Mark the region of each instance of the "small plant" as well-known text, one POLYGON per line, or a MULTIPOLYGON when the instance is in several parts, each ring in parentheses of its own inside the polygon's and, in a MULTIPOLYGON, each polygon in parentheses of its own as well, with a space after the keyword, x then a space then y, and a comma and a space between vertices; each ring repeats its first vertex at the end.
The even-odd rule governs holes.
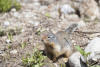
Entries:
POLYGON ((14 0, 14 2, 12 6, 13 7, 17 9, 15 10, 20 10, 21 6, 19 2, 16 1, 18 0, 14 0))
POLYGON ((89 66, 92 67, 100 67, 100 65, 95 65, 97 66, 89 66))
POLYGON ((37 30, 35 34, 40 35, 41 34, 41 30, 37 30))
POLYGON ((5 31, 0 27, 0 36, 2 36, 6 35, 5 31))
POLYGON ((66 65, 64 64, 60 64, 60 67, 66 67, 66 65))
POLYGON ((88 62, 87 58, 90 54, 90 52, 86 53, 88 52, 86 52, 82 49, 81 48, 80 46, 75 46, 76 49, 83 55, 85 60, 86 60, 86 65, 87 63, 88 67, 95 67, 93 65, 91 66, 88 62))
POLYGON ((88 52, 85 52, 83 49, 82 50, 80 46, 75 46, 75 47, 86 59, 90 54, 90 52, 86 53, 88 52))
POLYGON ((13 28, 10 28, 6 30, 6 32, 11 34, 14 35, 20 34, 22 29, 17 27, 13 28))
POLYGON ((42 28, 38 28, 35 34, 39 35, 46 30, 44 29, 41 27, 42 28))
POLYGON ((20 3, 15 0, 0 0, 0 12, 7 12, 11 10, 11 8, 16 8, 16 10, 19 10, 21 7, 20 3))
POLYGON ((22 50, 27 44, 26 42, 22 42, 21 45, 22 50))
POLYGON ((49 18, 51 18, 51 17, 50 13, 46 13, 45 16, 49 18))
POLYGON ((11 49, 12 47, 9 43, 8 45, 8 49, 11 49))
POLYGON ((28 54, 25 58, 23 56, 22 61, 25 67, 40 67, 44 64, 43 61, 45 58, 46 57, 42 55, 42 52, 38 51, 40 50, 34 49, 34 51, 32 55, 28 54))
POLYGON ((58 9, 59 17, 59 19, 62 15, 61 8, 58 9))
POLYGON ((15 30, 16 34, 20 34, 22 30, 22 28, 16 27, 15 30))
POLYGON ((13 39, 13 35, 10 33, 8 33, 8 38, 11 42, 13 39))
POLYGON ((0 30, 0 36, 4 36, 5 34, 4 30, 0 30))

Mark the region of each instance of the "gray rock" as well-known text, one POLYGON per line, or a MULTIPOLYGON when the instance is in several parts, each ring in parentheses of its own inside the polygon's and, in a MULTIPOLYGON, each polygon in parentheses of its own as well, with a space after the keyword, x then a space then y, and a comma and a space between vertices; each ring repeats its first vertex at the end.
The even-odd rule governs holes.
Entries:
POLYGON ((69 59, 68 62, 70 66, 71 67, 87 67, 87 65, 83 62, 85 62, 84 57, 79 53, 81 52, 76 52, 72 54, 69 59))
POLYGON ((100 61, 100 38, 99 37, 95 37, 94 39, 90 41, 90 42, 85 49, 85 52, 90 52, 90 55, 88 56, 88 60, 90 60, 98 62, 99 59, 100 61))
POLYGON ((65 19, 67 15, 68 17, 69 15, 70 14, 75 13, 74 7, 73 9, 69 4, 63 4, 65 5, 61 5, 58 11, 59 11, 59 16, 61 19, 65 19))
POLYGON ((79 10, 80 14, 82 18, 87 17, 91 20, 93 20, 97 18, 99 19, 100 15, 99 8, 96 2, 94 1, 96 0, 72 0, 74 1, 73 4, 72 4, 75 9, 79 10))
POLYGON ((62 6, 61 7, 61 12, 65 14, 68 14, 76 12, 75 11, 70 5, 66 4, 62 6))

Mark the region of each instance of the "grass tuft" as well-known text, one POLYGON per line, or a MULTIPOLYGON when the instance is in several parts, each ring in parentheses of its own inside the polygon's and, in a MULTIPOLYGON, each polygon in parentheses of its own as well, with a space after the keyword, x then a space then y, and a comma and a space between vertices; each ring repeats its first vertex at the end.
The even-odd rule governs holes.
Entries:
POLYGON ((20 3, 15 0, 0 0, 0 12, 7 12, 11 10, 12 8, 16 8, 14 9, 19 10, 21 7, 20 3))
POLYGON ((36 49, 34 49, 34 51, 31 56, 29 53, 25 58, 23 56, 22 61, 24 66, 27 67, 40 67, 44 64, 43 61, 45 58, 46 57, 42 55, 42 52, 36 49))

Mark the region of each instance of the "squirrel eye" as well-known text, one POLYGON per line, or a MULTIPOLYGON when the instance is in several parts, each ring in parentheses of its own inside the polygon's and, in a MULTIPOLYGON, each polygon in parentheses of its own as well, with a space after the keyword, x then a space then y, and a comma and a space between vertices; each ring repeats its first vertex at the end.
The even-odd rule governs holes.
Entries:
POLYGON ((50 38, 50 36, 47 37, 50 38))
POLYGON ((51 38, 55 38, 54 35, 50 34, 48 36, 49 40, 51 38))

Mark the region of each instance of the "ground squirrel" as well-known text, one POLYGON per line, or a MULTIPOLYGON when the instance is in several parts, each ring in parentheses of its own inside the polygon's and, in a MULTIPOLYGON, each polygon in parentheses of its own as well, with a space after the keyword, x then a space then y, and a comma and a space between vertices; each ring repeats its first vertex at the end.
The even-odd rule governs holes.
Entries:
POLYGON ((42 39, 43 42, 45 46, 45 51, 49 53, 53 54, 53 61, 56 61, 57 57, 58 57, 64 54, 67 58, 72 54, 72 45, 70 41, 70 36, 73 31, 78 27, 78 24, 74 23, 75 24, 71 24, 65 31, 59 31, 55 34, 52 33, 52 32, 48 34, 43 36, 42 39))

